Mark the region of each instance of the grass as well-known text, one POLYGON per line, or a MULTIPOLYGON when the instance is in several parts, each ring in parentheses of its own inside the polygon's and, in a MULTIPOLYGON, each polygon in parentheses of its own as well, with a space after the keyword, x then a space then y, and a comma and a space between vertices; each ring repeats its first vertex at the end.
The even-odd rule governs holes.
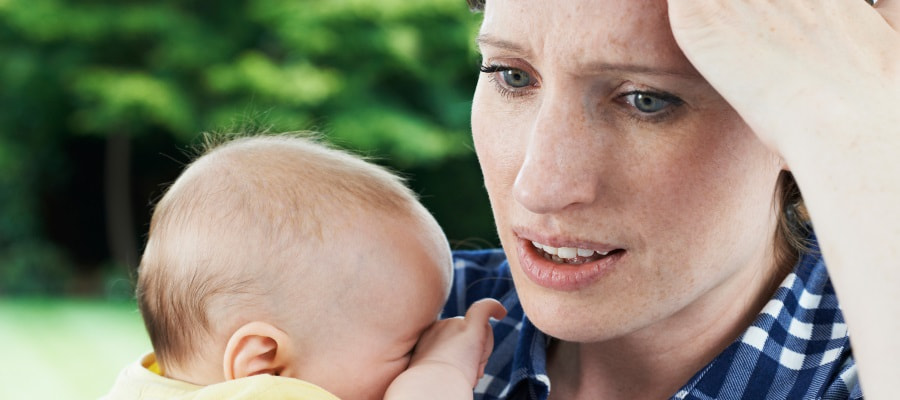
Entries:
POLYGON ((151 348, 135 304, 128 302, 106 302, 98 300, 49 299, 0 299, 0 372, 0 399, 12 400, 21 399, 96 399, 109 389, 121 369, 151 348))

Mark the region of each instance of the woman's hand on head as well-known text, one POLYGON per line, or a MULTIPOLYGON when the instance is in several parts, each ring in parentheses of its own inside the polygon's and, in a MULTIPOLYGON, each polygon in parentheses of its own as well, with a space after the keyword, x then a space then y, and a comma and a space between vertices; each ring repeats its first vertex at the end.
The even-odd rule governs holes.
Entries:
POLYGON ((758 1, 668 0, 670 21, 677 42, 693 65, 744 119, 762 141, 788 165, 800 187, 853 340, 853 352, 867 398, 896 398, 896 377, 900 375, 900 343, 895 336, 900 327, 900 269, 897 265, 900 231, 900 49, 900 0, 881 0, 875 9, 862 0, 758 1))
POLYGON ((810 140, 841 140, 830 136, 839 131, 863 135, 898 122, 897 102, 900 93, 900 0, 881 0, 875 9, 863 0, 773 1, 668 0, 670 22, 677 42, 692 64, 738 112, 768 146, 787 160, 810 140))

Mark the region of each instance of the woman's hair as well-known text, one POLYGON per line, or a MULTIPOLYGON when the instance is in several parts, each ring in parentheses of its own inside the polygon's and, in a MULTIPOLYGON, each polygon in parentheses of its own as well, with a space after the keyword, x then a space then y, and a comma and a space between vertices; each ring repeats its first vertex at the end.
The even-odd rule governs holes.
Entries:
MULTIPOLYGON (((809 236, 811 232, 809 217, 805 207, 801 193, 792 174, 788 171, 782 171, 778 178, 776 188, 776 204, 780 209, 774 245, 775 249, 776 264, 782 268, 791 268, 797 261, 800 255, 810 250, 809 236)), ((487 0, 465 0, 471 10, 476 12, 483 11, 487 0)))
MULTIPOLYGON (((203 357, 203 346, 218 334, 215 329, 247 311, 277 314, 282 307, 271 306, 270 296, 285 304, 291 301, 280 294, 302 292, 304 281, 303 268, 315 263, 323 244, 330 236, 334 223, 345 223, 356 212, 386 212, 412 216, 420 206, 413 192, 407 188, 401 179, 387 170, 358 157, 295 134, 247 137, 213 145, 186 169, 156 205, 152 217, 147 245, 141 260, 136 293, 139 307, 154 350, 164 369, 179 366, 190 368, 191 361, 203 357)), ((293 303, 294 312, 304 304, 293 303)))
POLYGON ((799 188, 791 172, 787 171, 781 171, 776 184, 776 204, 779 208, 778 218, 774 243, 776 263, 780 268, 791 269, 798 260, 801 255, 812 250, 809 237, 811 233, 811 222, 799 188))

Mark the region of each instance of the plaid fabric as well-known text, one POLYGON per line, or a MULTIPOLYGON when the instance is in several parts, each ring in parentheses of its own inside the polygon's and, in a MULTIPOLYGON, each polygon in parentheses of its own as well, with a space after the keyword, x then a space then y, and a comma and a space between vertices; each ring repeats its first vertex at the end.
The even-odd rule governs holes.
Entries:
MULTIPOLYGON (((745 333, 691 379, 670 399, 861 399, 857 370, 851 353, 847 329, 823 262, 817 251, 803 257, 745 333)), ((505 256, 501 250, 456 251, 454 287, 444 311, 444 317, 463 315, 469 304, 481 298, 490 297, 500 300, 509 311, 508 316, 494 324, 495 346, 484 375, 475 388, 475 399, 522 399, 545 400, 551 387, 545 368, 548 337, 534 327, 524 314, 513 286, 505 256)))

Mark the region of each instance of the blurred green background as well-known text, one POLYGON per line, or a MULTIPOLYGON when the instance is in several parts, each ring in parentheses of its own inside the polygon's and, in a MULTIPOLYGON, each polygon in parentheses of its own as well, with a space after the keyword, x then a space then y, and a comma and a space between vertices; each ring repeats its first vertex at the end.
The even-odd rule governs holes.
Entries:
POLYGON ((224 0, 216 2, 181 0, 0 0, 0 359, 0 399, 89 399, 104 394, 120 368, 150 348, 132 297, 132 281, 147 229, 152 203, 180 171, 203 132, 318 130, 336 144, 376 158, 382 163, 404 173, 443 226, 455 248, 484 248, 498 244, 469 133, 469 113, 479 60, 472 42, 480 17, 469 12, 464 0, 224 0))

